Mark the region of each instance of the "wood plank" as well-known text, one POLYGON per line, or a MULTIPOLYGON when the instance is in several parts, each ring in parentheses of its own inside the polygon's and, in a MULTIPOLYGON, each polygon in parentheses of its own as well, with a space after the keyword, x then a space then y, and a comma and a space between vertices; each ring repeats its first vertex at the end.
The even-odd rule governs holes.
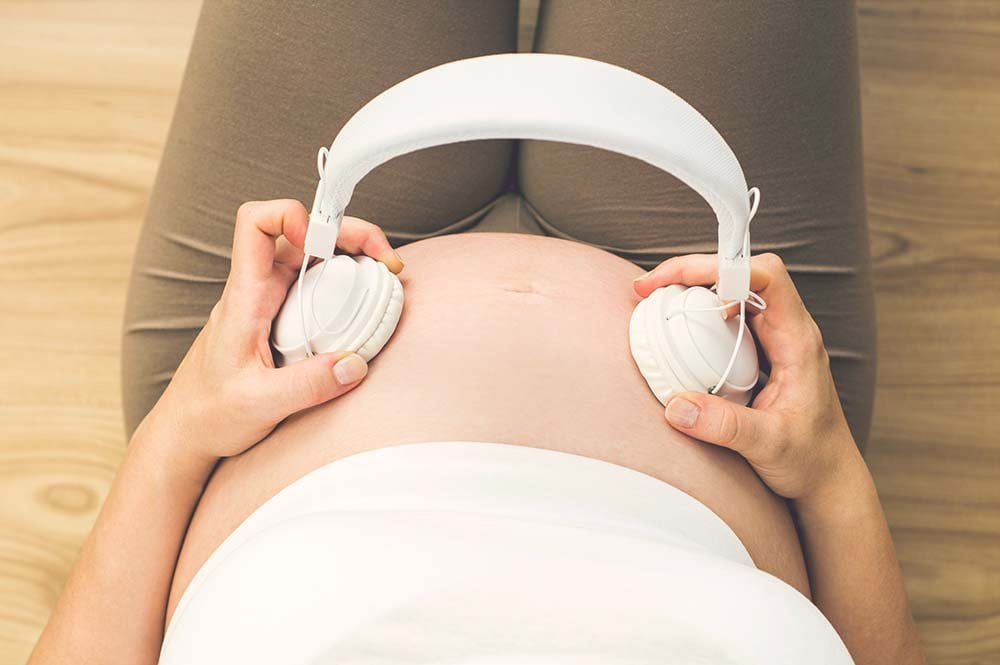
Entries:
POLYGON ((119 372, 119 338, 125 291, 135 240, 169 124, 200 2, 43 2, 0 2, 0 164, 0 299, 0 619, 0 663, 24 663, 51 610, 120 462, 123 446, 119 372))
POLYGON ((993 2, 917 2, 897 0, 861 0, 859 7, 866 183, 875 271, 879 341, 878 385, 873 433, 868 455, 891 525, 928 663, 946 665, 1000 662, 1000 435, 1000 222, 1000 4, 993 2))

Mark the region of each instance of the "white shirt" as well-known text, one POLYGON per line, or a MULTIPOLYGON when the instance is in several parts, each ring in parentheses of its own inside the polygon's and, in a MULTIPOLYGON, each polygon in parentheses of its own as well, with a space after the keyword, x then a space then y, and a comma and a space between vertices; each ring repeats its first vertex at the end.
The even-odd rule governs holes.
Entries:
POLYGON ((259 508, 217 549, 195 576, 179 603, 164 640, 160 663, 310 664, 315 663, 604 663, 808 663, 812 665, 852 663, 842 641, 817 608, 794 588, 755 567, 739 539, 717 515, 685 493, 645 474, 577 455, 513 445, 476 442, 436 442, 389 447, 338 460, 298 480, 259 508))

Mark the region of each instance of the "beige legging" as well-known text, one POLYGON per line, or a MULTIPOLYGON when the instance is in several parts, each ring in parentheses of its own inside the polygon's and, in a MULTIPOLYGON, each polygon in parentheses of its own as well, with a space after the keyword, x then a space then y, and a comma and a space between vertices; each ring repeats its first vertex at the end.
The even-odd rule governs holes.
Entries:
MULTIPOLYGON (((155 403, 221 292, 228 271, 233 220, 240 202, 290 196, 311 203, 317 180, 315 154, 365 102, 389 86, 419 71, 455 59, 516 50, 518 0, 322 1, 271 3, 206 0, 197 28, 176 111, 137 250, 125 318, 123 349, 124 406, 129 434, 155 403)), ((753 252, 773 251, 784 257, 807 306, 823 331, 843 406, 859 445, 865 446, 871 419, 875 358, 875 326, 862 175, 854 4, 776 0, 766 3, 665 0, 620 3, 612 0, 542 0, 533 50, 589 57, 630 68, 667 86, 700 110, 720 131, 738 155, 750 183, 761 188, 764 202, 753 224, 753 252)), ((548 235, 592 244, 648 268, 675 254, 716 251, 716 222, 706 203, 676 179, 644 163, 590 147, 534 141, 478 141, 433 148, 392 160, 361 182, 347 212, 379 224, 396 246, 435 235, 488 230, 548 235)))

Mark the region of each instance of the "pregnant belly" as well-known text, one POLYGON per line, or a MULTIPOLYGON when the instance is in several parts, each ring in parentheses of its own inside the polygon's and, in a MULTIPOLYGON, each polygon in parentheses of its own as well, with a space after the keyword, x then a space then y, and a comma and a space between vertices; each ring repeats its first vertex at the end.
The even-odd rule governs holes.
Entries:
POLYGON ((586 245, 548 237, 500 233, 473 233, 432 238, 401 247, 405 308, 394 336, 370 365, 368 377, 348 395, 285 420, 269 437, 242 455, 223 461, 210 481, 194 515, 178 561, 169 606, 170 613, 190 579, 212 551, 259 505, 301 476, 329 462, 359 452, 408 442, 457 440, 486 441, 544 448, 587 456, 641 471, 687 492, 716 512, 739 536, 758 566, 808 593, 801 549, 784 501, 770 493, 746 462, 730 451, 698 442, 673 430, 635 366, 628 348, 628 320, 639 299, 630 283, 642 270, 624 259, 586 245))

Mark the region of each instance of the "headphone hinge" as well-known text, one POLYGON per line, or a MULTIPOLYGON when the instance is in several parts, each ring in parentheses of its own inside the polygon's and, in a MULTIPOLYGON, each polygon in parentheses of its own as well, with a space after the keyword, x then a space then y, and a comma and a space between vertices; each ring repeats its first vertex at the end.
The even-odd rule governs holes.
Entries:
POLYGON ((343 216, 342 213, 331 215, 325 213, 311 212, 304 245, 304 252, 307 257, 311 256, 326 260, 331 259, 334 255, 337 240, 343 216))
POLYGON ((750 260, 749 253, 745 248, 735 258, 726 258, 720 252, 719 257, 717 292, 720 299, 724 301, 744 301, 748 299, 750 294, 750 260))

